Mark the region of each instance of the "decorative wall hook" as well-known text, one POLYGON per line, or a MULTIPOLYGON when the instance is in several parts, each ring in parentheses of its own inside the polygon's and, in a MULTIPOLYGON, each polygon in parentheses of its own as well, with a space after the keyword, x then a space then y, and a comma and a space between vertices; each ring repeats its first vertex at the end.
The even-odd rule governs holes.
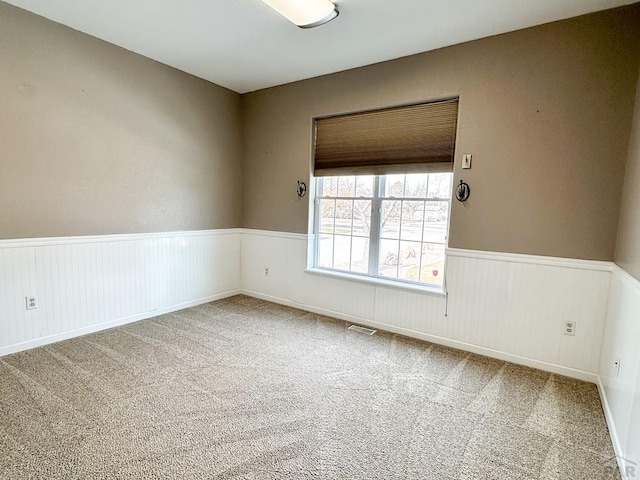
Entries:
POLYGON ((307 191, 307 186, 304 182, 300 181, 297 181, 297 190, 296 190, 298 197, 302 198, 303 197, 304 197, 307 191))
POLYGON ((455 194, 457 200, 461 202, 465 202, 469 197, 470 195, 470 189, 469 185, 462 180, 460 180, 460 184, 456 187, 455 194))

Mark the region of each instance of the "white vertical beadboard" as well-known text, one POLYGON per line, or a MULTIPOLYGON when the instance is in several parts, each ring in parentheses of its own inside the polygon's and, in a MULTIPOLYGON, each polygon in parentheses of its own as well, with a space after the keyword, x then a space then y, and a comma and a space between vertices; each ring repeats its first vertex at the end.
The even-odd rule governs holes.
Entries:
POLYGON ((595 380, 597 375, 611 273, 611 263, 595 262, 534 256, 451 250, 447 259, 448 316, 444 316, 446 297, 305 272, 308 248, 306 235, 243 229, 242 242, 242 290, 247 294, 298 307, 429 340, 433 340, 573 376, 595 380), (562 335, 566 320, 578 322, 575 336, 562 335), (269 267, 270 276, 264 276, 264 267, 269 267))
POLYGON ((242 289, 247 293, 426 339, 432 339, 497 356, 505 356, 544 368, 561 367, 568 375, 578 372, 595 374, 598 370, 611 273, 602 262, 583 262, 565 259, 466 251, 450 251, 447 265, 448 313, 445 317, 445 297, 304 272, 307 262, 307 236, 254 230, 227 230, 162 234, 109 236, 0 242, 0 354, 32 345, 36 341, 71 332, 85 333, 98 326, 145 317, 242 289), (563 322, 570 319, 577 322, 576 336, 569 337, 562 334, 563 322), (24 296, 38 295, 39 310, 25 311, 24 296), (269 276, 264 275, 264 267, 269 268, 269 276))
MULTIPOLYGON (((613 271, 609 295, 608 308, 604 331, 599 369, 600 385, 601 394, 616 454, 620 457, 621 472, 633 462, 640 465, 640 282, 617 266, 613 271), (619 373, 616 375, 614 364, 616 357, 621 359, 619 373)), ((636 466, 636 474, 640 473, 640 467, 636 466)))
POLYGON ((20 339, 34 334, 38 328, 38 310, 26 310, 25 297, 29 295, 38 295, 32 280, 35 273, 33 258, 33 248, 12 248, 0 251, 0 342, 7 344, 18 343, 20 339), (12 326, 5 320, 9 318, 15 318, 15 322, 12 326))
POLYGON ((215 230, 211 231, 43 239, 32 239, 0 242, 0 355, 75 335, 97 330, 104 326, 131 321, 238 292, 240 284, 240 230, 215 230), (29 295, 38 295, 38 309, 26 311, 24 298, 29 295))
POLYGON ((445 336, 444 322, 445 298, 441 296, 424 295, 402 290, 375 286, 375 301, 376 307, 373 313, 373 320, 382 324, 391 324, 410 331, 423 332, 427 329, 439 336, 445 336))
POLYGON ((607 302, 608 285, 610 273, 606 271, 521 262, 517 260, 506 261, 489 258, 474 258, 452 254, 448 259, 448 280, 451 324, 456 329, 447 335, 461 341, 524 357, 595 373, 598 367, 598 356, 607 302), (563 335, 564 322, 571 320, 577 324, 575 337, 563 335))
POLYGON ((287 253, 283 244, 283 238, 274 236, 243 234, 241 240, 241 277, 247 279, 247 289, 258 291, 270 296, 281 297, 286 294, 287 276, 287 253), (269 269, 269 275, 265 276, 265 269, 269 269))

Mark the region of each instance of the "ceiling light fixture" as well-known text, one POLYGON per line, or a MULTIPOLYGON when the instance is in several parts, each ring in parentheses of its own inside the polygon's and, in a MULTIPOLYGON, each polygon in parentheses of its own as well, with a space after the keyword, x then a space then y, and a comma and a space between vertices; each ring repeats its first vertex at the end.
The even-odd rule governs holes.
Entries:
POLYGON ((267 4, 299 27, 305 29, 312 28, 326 23, 337 17, 339 13, 335 5, 330 0, 262 0, 267 4))

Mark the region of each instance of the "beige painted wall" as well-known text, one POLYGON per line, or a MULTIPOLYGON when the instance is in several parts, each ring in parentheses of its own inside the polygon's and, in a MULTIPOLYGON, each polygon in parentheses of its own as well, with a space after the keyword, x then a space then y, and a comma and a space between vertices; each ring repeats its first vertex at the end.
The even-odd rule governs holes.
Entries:
POLYGON ((241 226, 241 102, 238 94, 0 2, 0 238, 13 238, 204 229, 241 226))
POLYGON ((640 281, 640 77, 637 86, 634 117, 626 171, 625 180, 615 256, 615 262, 640 281))
POLYGON ((243 227, 294 232, 308 231, 308 197, 299 202, 295 194, 295 180, 309 179, 312 117, 460 95, 460 106, 455 178, 468 181, 473 192, 466 206, 454 201, 449 242, 450 247, 603 260, 613 260, 619 209, 638 71, 640 43, 640 5, 567 20, 366 67, 243 95, 244 152, 243 157, 243 227), (473 153, 473 169, 462 173, 458 164, 463 153, 473 153))

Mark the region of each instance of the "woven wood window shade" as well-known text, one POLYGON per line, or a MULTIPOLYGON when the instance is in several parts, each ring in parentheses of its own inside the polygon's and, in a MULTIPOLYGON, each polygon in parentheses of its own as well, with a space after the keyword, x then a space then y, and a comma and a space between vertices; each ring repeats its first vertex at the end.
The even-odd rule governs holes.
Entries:
POLYGON ((382 174, 416 172, 452 172, 454 155, 458 107, 458 98, 430 103, 400 107, 318 119, 316 121, 314 165, 314 176, 321 176, 357 174, 382 174))

